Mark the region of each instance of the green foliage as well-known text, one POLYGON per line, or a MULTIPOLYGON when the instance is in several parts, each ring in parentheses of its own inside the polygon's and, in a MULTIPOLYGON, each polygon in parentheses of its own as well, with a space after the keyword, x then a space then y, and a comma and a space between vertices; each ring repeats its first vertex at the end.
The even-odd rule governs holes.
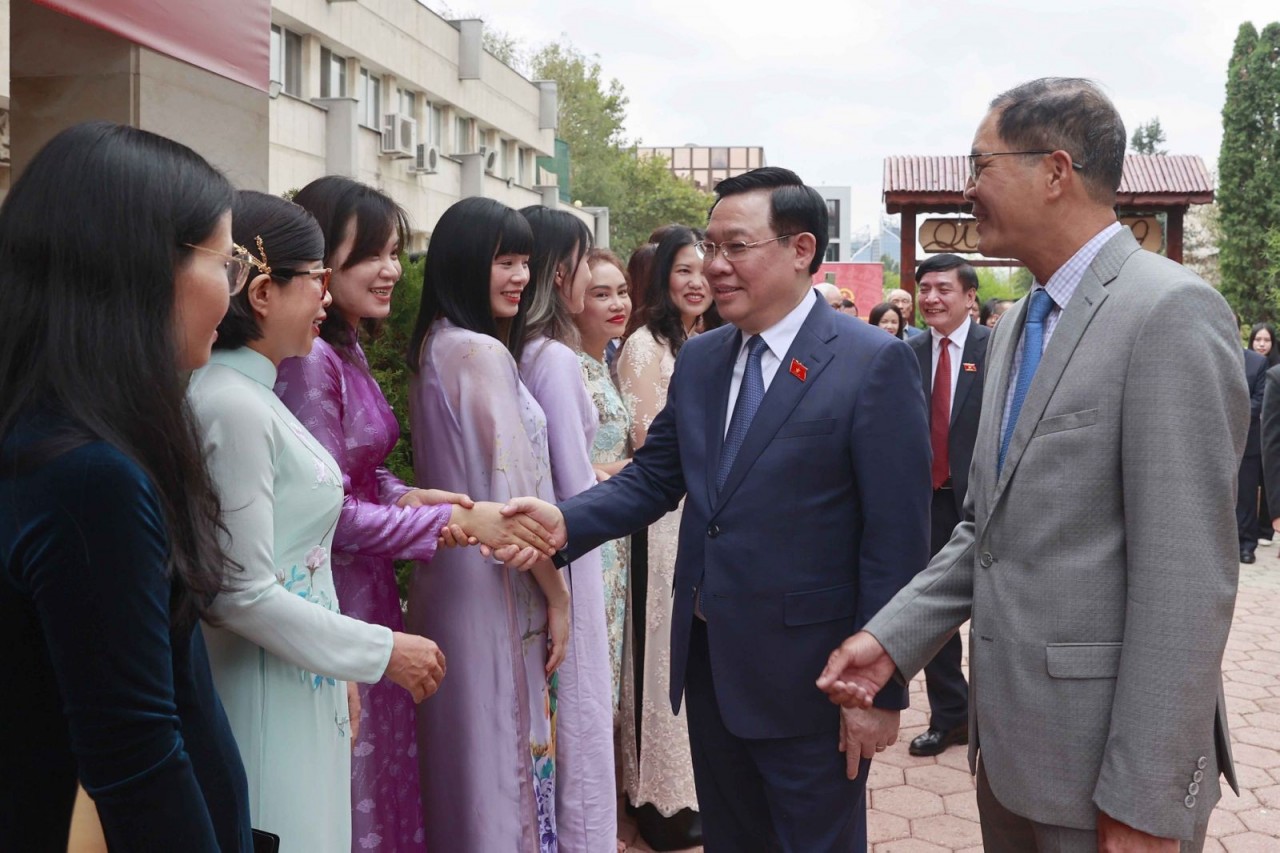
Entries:
POLYGON ((1019 284, 1016 280, 1018 271, 1025 268, 1016 268, 1011 271, 1002 271, 989 267, 983 267, 976 270, 979 282, 978 297, 979 304, 993 298, 1004 300, 1016 300, 1026 293, 1025 289, 1019 289, 1019 284))
POLYGON ((900 261, 888 254, 882 254, 880 261, 886 273, 900 274, 900 261))
POLYGON ((558 136, 570 145, 570 182, 576 200, 591 206, 604 206, 610 208, 610 244, 624 258, 644 241, 655 227, 673 222, 703 226, 713 197, 672 174, 663 160, 637 157, 625 133, 627 97, 619 80, 604 81, 598 58, 586 56, 568 42, 549 44, 534 54, 529 63, 534 78, 556 80, 558 89, 559 111, 558 136))
POLYGON ((1165 149, 1158 147, 1168 141, 1157 116, 1144 123, 1137 126, 1130 139, 1130 147, 1133 152, 1140 154, 1157 154, 1162 155, 1168 153, 1165 149))
POLYGON ((1272 296, 1277 284, 1277 273, 1267 258, 1268 236, 1280 227, 1280 121, 1280 23, 1271 23, 1259 34, 1248 21, 1240 27, 1229 64, 1223 113, 1223 136, 1219 159, 1219 197, 1221 290, 1238 314, 1251 323, 1276 317, 1272 296))

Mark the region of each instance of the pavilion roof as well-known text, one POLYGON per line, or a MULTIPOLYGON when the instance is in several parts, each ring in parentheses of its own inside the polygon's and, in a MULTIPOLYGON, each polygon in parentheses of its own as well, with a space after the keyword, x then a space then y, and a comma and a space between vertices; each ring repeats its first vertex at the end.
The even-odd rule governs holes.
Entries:
MULTIPOLYGON (((1214 182, 1201 157, 1197 155, 1163 155, 1127 154, 1117 196, 1117 204, 1122 207, 1165 208, 1184 208, 1191 204, 1206 204, 1214 201, 1214 182)), ((955 211, 965 206, 963 192, 968 174, 967 158, 962 155, 938 156, 891 156, 884 159, 883 195, 888 213, 898 213, 907 205, 923 212, 955 211)))

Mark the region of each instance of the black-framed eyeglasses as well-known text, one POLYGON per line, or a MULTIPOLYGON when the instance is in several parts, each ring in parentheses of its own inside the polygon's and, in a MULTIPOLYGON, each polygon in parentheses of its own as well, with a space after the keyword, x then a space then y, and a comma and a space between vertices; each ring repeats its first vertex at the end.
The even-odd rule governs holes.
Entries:
MULTIPOLYGON (((1049 155, 1060 149, 1041 149, 1039 150, 1010 151, 975 153, 967 155, 970 180, 976 182, 987 164, 978 164, 977 159, 1001 156, 1018 156, 1049 155)), ((1076 161, 1073 157, 1071 164, 1074 170, 1081 171, 1085 165, 1083 161, 1076 161)))
POLYGON ((696 252, 700 259, 706 260, 713 257, 717 251, 729 262, 733 262, 745 256, 749 250, 758 246, 773 242, 787 239, 797 235, 793 234, 786 234, 752 242, 731 241, 718 244, 708 241, 698 241, 693 244, 696 252))
POLYGON ((224 266, 227 276, 230 295, 235 296, 247 282, 252 265, 253 258, 245 247, 233 243, 233 253, 229 254, 216 250, 188 243, 184 245, 188 248, 207 253, 221 256, 225 261, 224 266))
POLYGON ((307 269, 276 268, 269 273, 272 277, 284 280, 303 275, 319 278, 322 299, 327 293, 330 285, 332 273, 332 268, 307 269))

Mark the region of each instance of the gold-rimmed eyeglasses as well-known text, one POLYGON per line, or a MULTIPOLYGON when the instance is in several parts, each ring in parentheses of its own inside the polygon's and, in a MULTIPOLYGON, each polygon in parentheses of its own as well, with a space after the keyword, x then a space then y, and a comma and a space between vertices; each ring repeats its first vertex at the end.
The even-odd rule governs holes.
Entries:
MULTIPOLYGON (((969 178, 976 183, 982 172, 988 164, 984 163, 980 164, 976 162, 981 158, 988 158, 1002 156, 1020 156, 1049 155, 1060 149, 1038 149, 1040 150, 1010 151, 975 153, 967 155, 969 178)), ((1079 171, 1083 170, 1085 163, 1072 158, 1071 165, 1073 169, 1079 171)))
POLYGON ((250 271, 254 265, 254 260, 246 248, 233 243, 233 252, 229 254, 216 250, 188 243, 184 245, 188 248, 222 257, 225 261, 224 266, 227 276, 229 291, 232 296, 236 295, 245 285, 248 280, 250 271))
POLYGON ((332 268, 306 269, 293 269, 283 268, 274 270, 269 274, 273 277, 281 279, 288 279, 297 276, 307 276, 319 279, 320 286, 320 294, 322 298, 327 294, 331 280, 332 268))
POLYGON ((730 241, 718 244, 708 241, 700 241, 693 243, 695 251, 702 260, 712 259, 717 251, 729 262, 739 260, 746 255, 749 250, 758 246, 773 242, 787 239, 797 235, 793 234, 786 234, 752 242, 736 241, 730 241))

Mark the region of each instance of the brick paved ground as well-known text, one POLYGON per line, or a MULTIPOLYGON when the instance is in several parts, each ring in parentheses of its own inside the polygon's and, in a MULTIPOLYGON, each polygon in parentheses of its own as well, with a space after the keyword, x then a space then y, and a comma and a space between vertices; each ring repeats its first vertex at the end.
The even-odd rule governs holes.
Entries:
MULTIPOLYGON (((1211 819, 1206 853, 1277 853, 1280 849, 1280 549, 1275 545, 1259 547, 1257 564, 1241 567, 1241 582, 1234 623, 1223 665, 1234 753, 1241 790, 1239 798, 1227 788, 1211 819)), ((922 676, 912 681, 912 708, 902 714, 902 738, 873 764, 870 779, 869 839, 873 853, 943 853, 982 850, 973 785, 963 747, 953 747, 936 758, 914 758, 907 753, 906 744, 927 726, 927 705, 922 676)), ((633 824, 625 816, 621 819, 620 838, 631 845, 628 853, 649 853, 650 848, 639 839, 633 824)))

